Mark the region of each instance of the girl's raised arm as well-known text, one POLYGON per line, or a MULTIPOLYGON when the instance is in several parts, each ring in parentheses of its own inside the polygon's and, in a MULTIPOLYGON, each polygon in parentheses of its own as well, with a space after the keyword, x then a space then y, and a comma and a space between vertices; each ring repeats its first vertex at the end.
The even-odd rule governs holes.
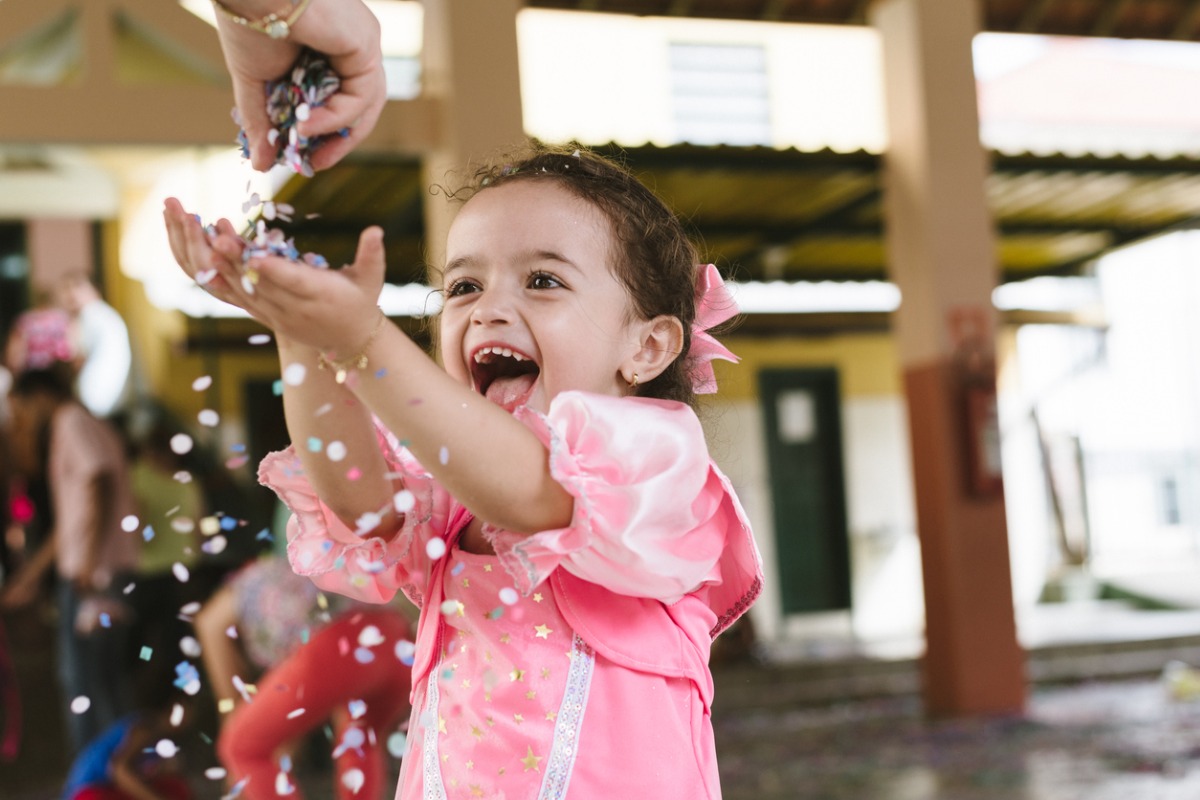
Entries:
POLYGON ((549 453, 533 432, 503 409, 453 379, 397 327, 386 323, 377 336, 358 340, 363 349, 336 349, 338 356, 367 358, 367 366, 346 382, 392 433, 400 437, 428 471, 456 498, 482 520, 514 533, 530 533, 568 526, 572 517, 574 500, 550 474, 549 453))
POLYGON ((330 373, 320 368, 316 349, 277 335, 281 372, 285 377, 283 397, 287 428, 296 453, 314 490, 331 511, 351 529, 357 529, 364 514, 380 514, 380 522, 364 535, 377 535, 387 538, 396 531, 397 521, 391 497, 399 489, 388 476, 388 466, 379 448, 373 421, 367 407, 342 385, 337 384, 330 373))

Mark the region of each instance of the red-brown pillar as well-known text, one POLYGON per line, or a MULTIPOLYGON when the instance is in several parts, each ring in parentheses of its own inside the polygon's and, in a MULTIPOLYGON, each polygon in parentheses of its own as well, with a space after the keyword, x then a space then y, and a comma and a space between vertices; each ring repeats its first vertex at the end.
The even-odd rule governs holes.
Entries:
POLYGON ((1023 653, 1016 635, 1004 501, 998 473, 998 436, 995 417, 994 312, 990 297, 996 283, 996 244, 985 192, 987 157, 980 142, 971 46, 979 25, 977 3, 936 0, 877 0, 870 10, 872 23, 882 34, 889 144, 885 159, 885 208, 889 269, 903 296, 893 321, 907 397, 926 610, 926 651, 923 663, 925 709, 933 715, 1012 713, 1024 708, 1026 689, 1023 653))

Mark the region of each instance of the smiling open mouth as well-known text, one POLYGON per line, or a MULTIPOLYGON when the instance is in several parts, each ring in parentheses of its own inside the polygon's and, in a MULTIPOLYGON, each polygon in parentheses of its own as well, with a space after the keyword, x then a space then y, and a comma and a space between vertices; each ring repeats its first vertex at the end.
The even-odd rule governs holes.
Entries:
POLYGON ((531 393, 540 371, 539 367, 531 358, 507 348, 497 347, 484 347, 476 352, 471 362, 471 372, 475 388, 492 402, 510 411, 525 402, 531 393))

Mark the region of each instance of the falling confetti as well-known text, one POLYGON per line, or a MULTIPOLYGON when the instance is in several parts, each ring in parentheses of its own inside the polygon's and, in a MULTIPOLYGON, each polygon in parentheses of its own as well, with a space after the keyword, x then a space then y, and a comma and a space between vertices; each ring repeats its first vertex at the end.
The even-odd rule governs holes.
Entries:
POLYGON ((383 643, 385 638, 379 628, 374 625, 366 625, 359 633, 358 640, 358 644, 365 647, 374 647, 383 643))
POLYGON ((162 739, 157 742, 154 749, 157 755, 163 758, 172 758, 178 753, 179 749, 177 745, 172 741, 168 739, 162 739))
POLYGON ((219 424, 220 420, 219 414, 215 410, 209 409, 204 409, 198 413, 198 420, 200 424, 209 427, 215 427, 219 424))
POLYGON ((426 545, 426 553, 429 558, 433 560, 437 560, 443 557, 446 553, 446 544, 444 540, 435 537, 430 539, 426 545))
POLYGON ((85 696, 78 696, 72 700, 70 706, 72 713, 79 715, 87 712, 91 705, 90 697, 85 696))
POLYGON ((192 450, 194 443, 191 437, 184 433, 177 433, 170 440, 170 447, 172 451, 178 455, 182 455, 186 454, 192 450))
POLYGON ((340 441, 332 441, 326 448, 326 456, 332 461, 339 462, 345 458, 347 454, 347 447, 340 441))
POLYGON ((365 782, 365 777, 363 771, 357 768, 352 768, 344 773, 341 778, 342 784, 354 794, 358 794, 365 782))
POLYGON ((500 600, 506 605, 511 606, 518 602, 519 596, 515 589, 510 587, 505 587, 500 590, 499 595, 500 600))
POLYGON ((205 375, 195 379, 192 384, 192 389, 197 392, 206 390, 212 385, 213 381, 212 376, 205 375))
POLYGON ((304 381, 307 374, 307 369, 305 365, 297 362, 298 363, 292 363, 286 366, 282 374, 283 382, 290 386, 300 386, 304 381))
POLYGON ((140 523, 138 517, 134 515, 126 515, 121 522, 121 527, 123 531, 128 532, 136 531, 140 523))
POLYGON ((393 497, 393 504, 396 511, 400 513, 404 513, 412 509, 415 505, 415 497, 411 491, 405 489, 396 493, 393 497))

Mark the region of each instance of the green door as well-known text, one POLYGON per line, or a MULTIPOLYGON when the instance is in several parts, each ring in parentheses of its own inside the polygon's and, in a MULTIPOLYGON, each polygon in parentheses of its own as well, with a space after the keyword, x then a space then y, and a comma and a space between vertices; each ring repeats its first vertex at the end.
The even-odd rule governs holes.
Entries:
POLYGON ((850 570, 844 482, 838 373, 832 368, 773 370, 760 371, 759 384, 766 435, 781 597, 784 614, 848 609, 850 605, 850 570))

